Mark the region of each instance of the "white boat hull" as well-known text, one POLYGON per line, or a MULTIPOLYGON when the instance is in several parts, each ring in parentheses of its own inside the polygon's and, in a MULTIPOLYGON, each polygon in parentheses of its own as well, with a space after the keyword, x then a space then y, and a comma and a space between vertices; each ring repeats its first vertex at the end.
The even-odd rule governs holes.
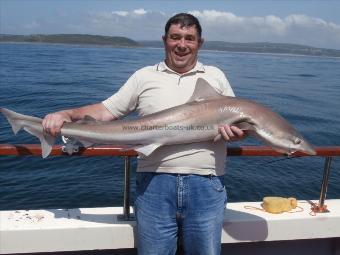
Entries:
MULTIPOLYGON (((4 254, 79 251, 111 250, 135 248, 137 244, 134 238, 135 226, 135 221, 122 221, 117 218, 123 211, 123 207, 109 207, 107 208, 53 209, 39 210, 0 211, 0 254, 4 254)), ((310 204, 305 201, 298 201, 298 205, 302 207, 305 211, 294 213, 272 214, 257 210, 245 209, 246 205, 260 208, 261 202, 228 203, 228 208, 226 209, 222 237, 222 251, 226 254, 320 254, 324 255, 331 254, 340 254, 340 199, 325 201, 330 212, 311 216, 310 204)), ((131 254, 135 253, 133 249, 131 254)))

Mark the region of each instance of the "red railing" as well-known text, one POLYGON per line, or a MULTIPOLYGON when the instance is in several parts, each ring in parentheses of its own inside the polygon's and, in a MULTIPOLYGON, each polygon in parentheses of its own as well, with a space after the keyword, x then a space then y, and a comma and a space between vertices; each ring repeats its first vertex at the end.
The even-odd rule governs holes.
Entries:
MULTIPOLYGON (((84 147, 79 148, 79 152, 73 154, 75 155, 82 156, 137 156, 137 154, 134 150, 128 149, 124 149, 124 147, 110 146, 94 146, 96 147, 82 148, 84 147)), ((269 147, 265 146, 242 146, 240 147, 232 147, 228 148, 228 156, 286 156, 283 154, 275 151, 269 147)), ((23 155, 41 156, 41 146, 37 144, 18 144, 14 145, 10 144, 0 144, 0 155, 4 155, 25 156, 23 155)), ((340 146, 321 146, 315 148, 316 152, 316 156, 327 157, 340 156, 340 146)), ((62 151, 62 145, 54 145, 50 155, 57 156, 67 155, 68 154, 62 151)), ((296 152, 293 156, 310 156, 300 152, 296 152)))

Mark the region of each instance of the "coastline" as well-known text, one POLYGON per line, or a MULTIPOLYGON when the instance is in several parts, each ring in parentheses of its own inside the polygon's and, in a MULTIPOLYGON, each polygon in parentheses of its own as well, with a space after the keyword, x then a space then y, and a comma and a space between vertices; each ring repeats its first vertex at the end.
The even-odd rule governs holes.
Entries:
MULTIPOLYGON (((152 47, 140 45, 141 46, 134 46, 114 45, 88 44, 83 43, 79 44, 73 43, 62 43, 40 42, 20 42, 0 41, 0 45, 3 44, 20 44, 43 45, 64 46, 85 47, 108 48, 127 48, 125 49, 145 48, 153 50, 163 50, 163 48, 159 47, 152 47)), ((250 54, 274 56, 276 55, 279 56, 302 57, 323 58, 340 59, 340 56, 313 55, 307 54, 290 53, 268 52, 241 51, 234 51, 214 49, 202 49, 199 51, 204 52, 220 52, 240 54, 250 54)))
MULTIPOLYGON (((0 34, 0 43, 21 43, 63 45, 90 46, 110 48, 110 47, 117 48, 163 48, 163 41, 151 40, 137 41, 126 37, 80 34, 48 34, 26 35, 16 35, 0 34)), ((340 50, 334 49, 319 48, 305 45, 282 43, 256 42, 252 43, 239 43, 220 41, 206 41, 201 49, 202 51, 219 52, 246 53, 262 54, 294 56, 308 56, 317 57, 340 58, 340 50)))

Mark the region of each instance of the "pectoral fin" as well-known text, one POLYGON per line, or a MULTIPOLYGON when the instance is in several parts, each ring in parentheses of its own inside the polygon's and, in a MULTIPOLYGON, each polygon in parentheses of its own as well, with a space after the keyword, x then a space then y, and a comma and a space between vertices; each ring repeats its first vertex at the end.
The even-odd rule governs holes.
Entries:
POLYGON ((136 151, 137 151, 140 156, 145 157, 149 156, 152 153, 158 148, 162 145, 160 144, 147 144, 149 145, 136 146, 132 148, 136 151))
POLYGON ((42 132, 42 130, 40 130, 32 126, 33 127, 27 126, 25 126, 24 129, 26 131, 34 136, 38 137, 41 143, 42 153, 42 157, 45 158, 49 155, 52 149, 52 147, 55 141, 55 137, 46 133, 42 132))

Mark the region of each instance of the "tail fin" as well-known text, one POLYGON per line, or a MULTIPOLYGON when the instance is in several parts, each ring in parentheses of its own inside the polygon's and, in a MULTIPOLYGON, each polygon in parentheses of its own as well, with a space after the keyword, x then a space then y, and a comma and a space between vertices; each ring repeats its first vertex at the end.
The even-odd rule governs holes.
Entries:
POLYGON ((5 108, 0 108, 0 112, 5 116, 7 120, 10 124, 14 133, 15 134, 19 133, 18 132, 22 127, 22 125, 16 121, 18 117, 22 117, 19 115, 22 115, 10 110, 9 110, 5 108))
POLYGON ((42 151, 42 157, 45 158, 50 154, 53 145, 55 141, 55 137, 51 135, 44 132, 42 126, 42 119, 17 113, 13 111, 9 110, 5 108, 0 108, 0 112, 6 117, 11 126, 14 133, 17 134, 20 129, 23 129, 34 136, 38 137, 41 143, 42 151))

